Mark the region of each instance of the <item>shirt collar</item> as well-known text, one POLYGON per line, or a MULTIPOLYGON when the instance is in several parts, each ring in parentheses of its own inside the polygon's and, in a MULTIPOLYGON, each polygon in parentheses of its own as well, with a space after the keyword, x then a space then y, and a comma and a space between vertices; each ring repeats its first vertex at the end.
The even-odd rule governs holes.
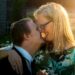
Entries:
POLYGON ((23 49, 23 48, 16 45, 14 46, 21 54, 21 55, 31 63, 33 60, 32 56, 26 51, 28 50, 23 49))

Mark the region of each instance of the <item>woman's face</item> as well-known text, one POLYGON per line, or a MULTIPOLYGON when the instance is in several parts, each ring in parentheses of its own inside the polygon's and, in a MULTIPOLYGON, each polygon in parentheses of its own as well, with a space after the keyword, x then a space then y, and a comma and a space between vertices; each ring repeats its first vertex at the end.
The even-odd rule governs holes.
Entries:
POLYGON ((52 41, 53 39, 53 22, 52 22, 45 17, 44 15, 40 14, 39 16, 38 14, 36 21, 38 25, 38 27, 41 33, 42 38, 46 40, 47 41, 52 41))

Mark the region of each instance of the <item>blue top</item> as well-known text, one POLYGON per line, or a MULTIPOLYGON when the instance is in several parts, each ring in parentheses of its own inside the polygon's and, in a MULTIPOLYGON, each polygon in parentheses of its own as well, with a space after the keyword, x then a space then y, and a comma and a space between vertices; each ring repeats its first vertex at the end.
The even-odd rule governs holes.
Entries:
MULTIPOLYGON (((36 62, 37 66, 36 67, 36 71, 40 69, 46 69, 49 74, 50 75, 75 75, 75 48, 71 48, 71 49, 66 50, 64 55, 56 59, 53 58, 49 56, 51 55, 49 55, 43 52, 41 52, 41 54, 36 56, 36 62), (40 55, 42 57, 40 60, 40 55), (37 61, 38 61, 38 62, 37 63, 37 61), (39 67, 38 68, 38 66, 39 66, 39 67)), ((39 54, 39 53, 38 52, 38 54, 39 54)))

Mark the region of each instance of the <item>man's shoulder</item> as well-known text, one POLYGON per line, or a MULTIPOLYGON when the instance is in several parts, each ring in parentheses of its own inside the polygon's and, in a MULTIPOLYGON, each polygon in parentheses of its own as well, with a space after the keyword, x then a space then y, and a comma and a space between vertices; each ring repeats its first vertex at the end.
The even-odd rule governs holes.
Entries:
MULTIPOLYGON (((5 54, 5 56, 2 56, 0 60, 0 75, 6 75, 4 74, 9 75, 18 75, 16 71, 13 69, 11 64, 8 58, 8 55, 5 54)), ((2 52, 3 55, 5 52, 2 52)))
POLYGON ((0 60, 4 58, 7 58, 8 56, 8 55, 7 51, 3 50, 0 50, 0 60))
POLYGON ((9 60, 8 58, 9 54, 8 56, 8 51, 4 50, 0 50, 0 66, 3 66, 9 64, 9 60))
POLYGON ((1 73, 3 74, 3 72, 1 72, 2 71, 4 71, 4 73, 7 69, 7 72, 5 73, 9 74, 8 70, 9 71, 11 71, 9 72, 17 74, 19 73, 20 75, 23 67, 22 66, 22 61, 19 55, 16 51, 12 50, 8 51, 2 50, 1 52, 0 50, 0 74, 1 73), (20 72, 17 71, 18 69, 19 71, 20 72))
POLYGON ((3 66, 7 63, 9 63, 8 58, 8 54, 4 51, 0 51, 0 66, 3 66))
POLYGON ((22 64, 22 60, 20 56, 16 51, 12 49, 13 50, 6 51, 8 50, 0 50, 0 62, 1 64, 6 63, 12 64, 11 65, 12 67, 15 63, 18 67, 20 63, 21 64, 22 64))

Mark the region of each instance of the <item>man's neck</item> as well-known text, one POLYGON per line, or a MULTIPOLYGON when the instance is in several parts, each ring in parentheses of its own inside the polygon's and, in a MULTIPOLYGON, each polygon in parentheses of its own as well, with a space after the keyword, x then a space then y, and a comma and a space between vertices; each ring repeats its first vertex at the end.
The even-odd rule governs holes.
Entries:
POLYGON ((21 47, 28 51, 29 54, 33 56, 37 50, 38 48, 38 47, 32 44, 22 44, 21 47))

